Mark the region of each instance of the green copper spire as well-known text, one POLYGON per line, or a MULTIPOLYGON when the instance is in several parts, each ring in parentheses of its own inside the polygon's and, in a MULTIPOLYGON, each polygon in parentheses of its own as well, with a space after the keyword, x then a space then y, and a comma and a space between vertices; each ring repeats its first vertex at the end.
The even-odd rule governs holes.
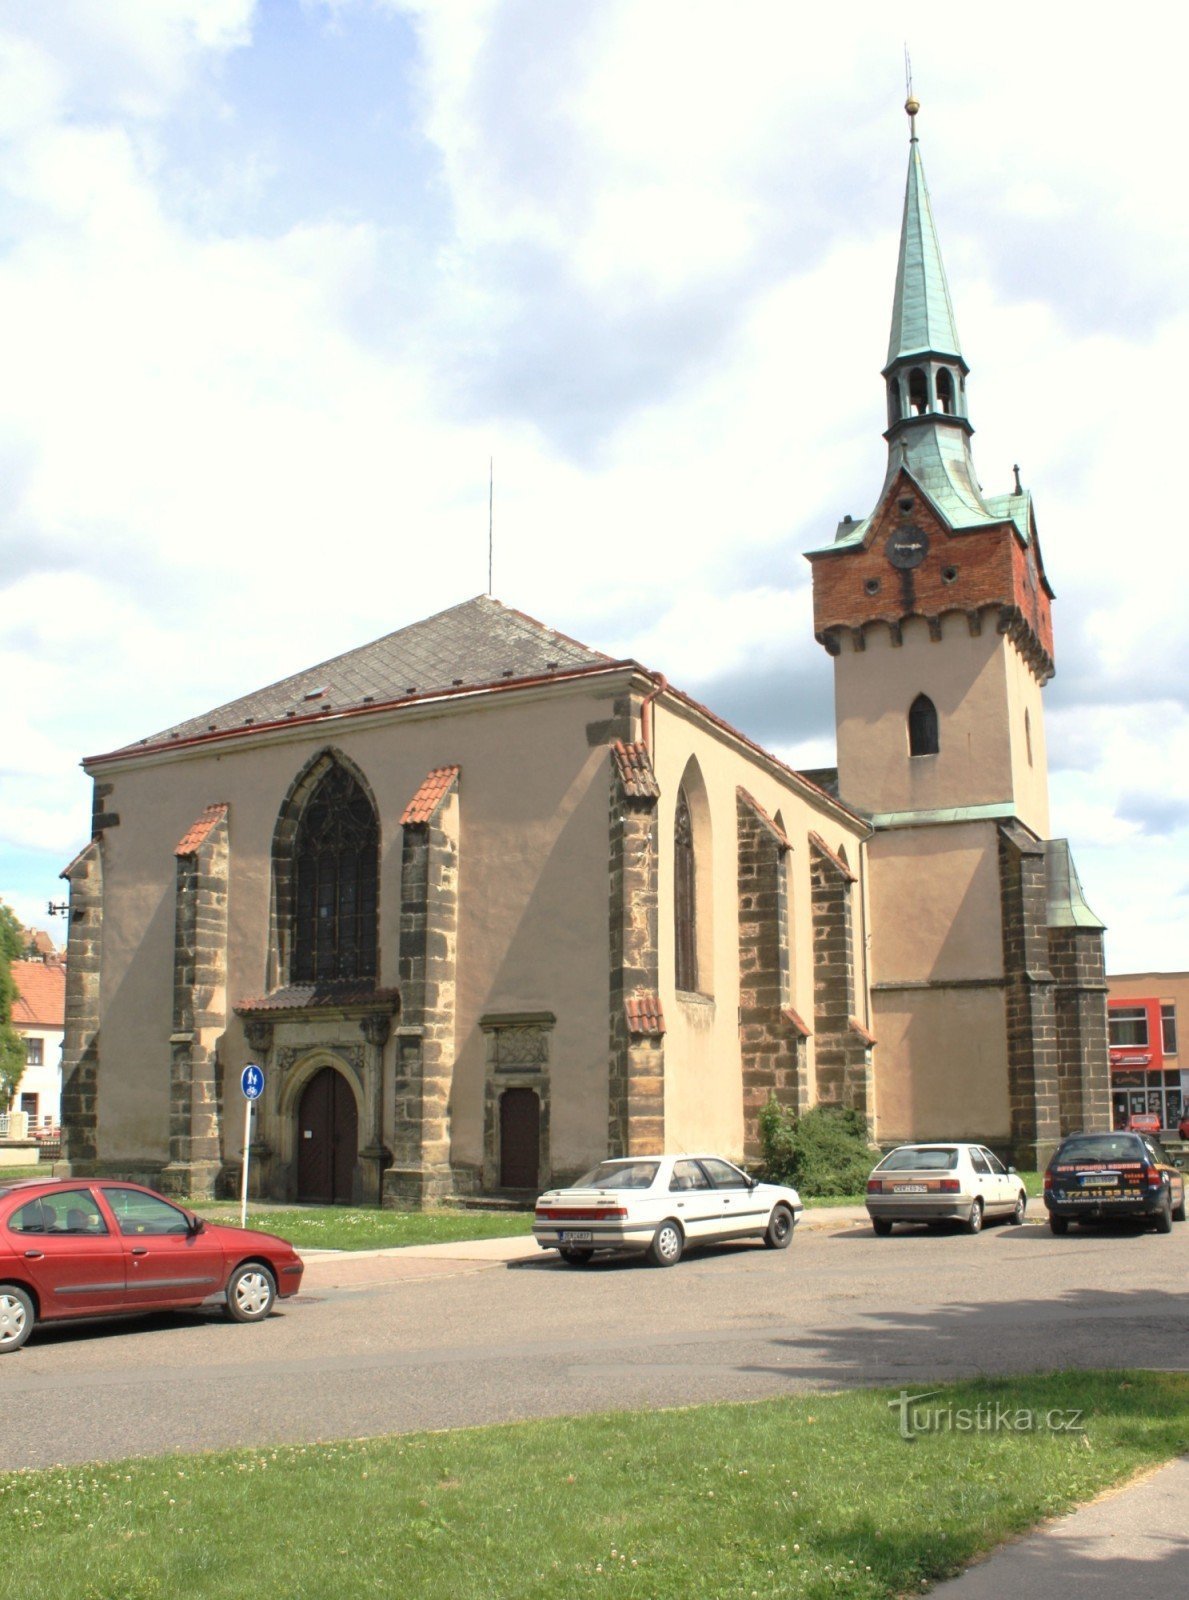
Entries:
POLYGON ((889 365, 904 357, 929 352, 961 359, 961 354, 951 300, 939 246, 915 130, 915 117, 920 104, 911 97, 907 103, 912 129, 894 303, 887 360, 889 365))
POLYGON ((1014 494, 986 496, 978 480, 971 450, 972 427, 967 412, 967 363, 962 355, 917 140, 915 120, 921 106, 910 92, 905 108, 911 125, 909 161, 888 359, 882 373, 886 385, 888 458, 884 483, 872 517, 840 522, 831 548, 861 546, 868 537, 872 519, 905 473, 918 486, 952 530, 959 531, 1014 521, 1022 544, 1030 542, 1032 522, 1030 495, 1017 484, 1014 494))

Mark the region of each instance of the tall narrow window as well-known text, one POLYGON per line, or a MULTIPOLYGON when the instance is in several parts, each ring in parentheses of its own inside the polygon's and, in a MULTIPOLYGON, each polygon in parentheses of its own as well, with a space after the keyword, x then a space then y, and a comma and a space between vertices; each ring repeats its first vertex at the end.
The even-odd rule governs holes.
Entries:
POLYGON ((925 694, 920 694, 913 702, 909 712, 908 724, 910 756, 936 755, 939 751, 939 732, 938 715, 933 702, 925 694))
POLYGON ((336 764, 329 767, 306 804, 296 834, 293 945, 293 979, 298 982, 325 982, 375 978, 377 970, 378 825, 368 796, 347 770, 336 764))
POLYGON ((948 414, 952 414, 954 410, 954 389, 951 374, 947 369, 943 368, 937 372, 936 386, 939 405, 942 412, 948 414))
POLYGON ((909 402, 912 411, 917 414, 924 414, 928 409, 928 391, 926 375, 921 368, 913 368, 909 375, 909 402))
POLYGON ((1162 1036, 1162 1045, 1163 1053, 1167 1056, 1175 1056, 1177 1052, 1176 1008, 1174 1003, 1162 1003, 1161 1008, 1162 1036))
POLYGON ((1025 713, 1024 723, 1026 750, 1028 765, 1033 767, 1033 753, 1031 729, 1030 714, 1026 708, 1025 713))
POLYGON ((675 895, 675 985, 678 990, 692 993, 698 990, 696 883, 695 858, 691 812, 685 790, 681 789, 678 794, 675 821, 674 845, 675 895))

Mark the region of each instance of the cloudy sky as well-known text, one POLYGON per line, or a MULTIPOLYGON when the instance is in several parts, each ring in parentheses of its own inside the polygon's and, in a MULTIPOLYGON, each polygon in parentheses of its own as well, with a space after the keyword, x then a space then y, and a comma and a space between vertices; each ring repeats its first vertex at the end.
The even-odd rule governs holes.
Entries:
POLYGON ((884 471, 882 380, 906 159, 903 47, 908 24, 925 163, 966 355, 977 465, 988 493, 1007 490, 1014 461, 1035 493, 1047 569, 1056 591, 1057 675, 1047 692, 1054 832, 1069 836, 1115 970, 1189 968, 1189 752, 1184 374, 1189 371, 1182 61, 1159 44, 1166 7, 1139 4, 1112 30, 1069 29, 1065 7, 865 4, 811 9, 773 0, 93 0, 4 0, 0 18, 0 640, 5 690, 0 755, 0 895, 40 924, 62 867, 87 837, 90 788, 77 763, 486 589, 488 457, 495 457, 495 595, 598 647, 660 670, 799 766, 833 760, 831 663, 811 638, 808 549, 872 507, 884 471))

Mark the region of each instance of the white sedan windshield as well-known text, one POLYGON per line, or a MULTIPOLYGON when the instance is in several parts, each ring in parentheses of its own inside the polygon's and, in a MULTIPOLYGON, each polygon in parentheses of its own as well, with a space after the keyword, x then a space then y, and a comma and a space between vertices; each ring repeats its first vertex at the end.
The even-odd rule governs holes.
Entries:
POLYGON ((579 1188, 591 1188, 645 1190, 651 1187, 660 1164, 652 1160, 635 1162, 604 1162, 578 1180, 572 1187, 579 1188))

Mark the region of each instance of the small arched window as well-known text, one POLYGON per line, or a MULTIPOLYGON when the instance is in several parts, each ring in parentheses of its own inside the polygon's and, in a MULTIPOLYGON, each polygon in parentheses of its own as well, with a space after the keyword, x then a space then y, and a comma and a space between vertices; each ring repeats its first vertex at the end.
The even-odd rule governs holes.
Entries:
POLYGON ((939 751, 939 722, 935 705, 927 695, 919 694, 910 707, 908 721, 909 747, 910 757, 936 755, 939 751))
POLYGON ((898 378, 892 377, 888 382, 888 408, 889 422, 894 423, 902 418, 903 413, 900 387, 898 378))
POLYGON ((678 990, 693 993, 698 990, 696 871, 692 818, 686 793, 683 787, 678 793, 674 829, 675 862, 675 985, 678 990))
POLYGON ((924 414, 928 409, 928 389, 926 375, 922 369, 916 368, 909 373, 909 402, 912 411, 919 415, 924 414))
POLYGON ((376 978, 377 942, 378 825, 371 801, 355 778, 336 762, 327 769, 304 808, 294 840, 295 890, 293 908, 293 981, 310 983, 376 978))
POLYGON ((936 382, 938 401, 941 411, 947 414, 952 414, 954 410, 954 387, 952 378, 949 370, 943 368, 938 372, 936 382))

